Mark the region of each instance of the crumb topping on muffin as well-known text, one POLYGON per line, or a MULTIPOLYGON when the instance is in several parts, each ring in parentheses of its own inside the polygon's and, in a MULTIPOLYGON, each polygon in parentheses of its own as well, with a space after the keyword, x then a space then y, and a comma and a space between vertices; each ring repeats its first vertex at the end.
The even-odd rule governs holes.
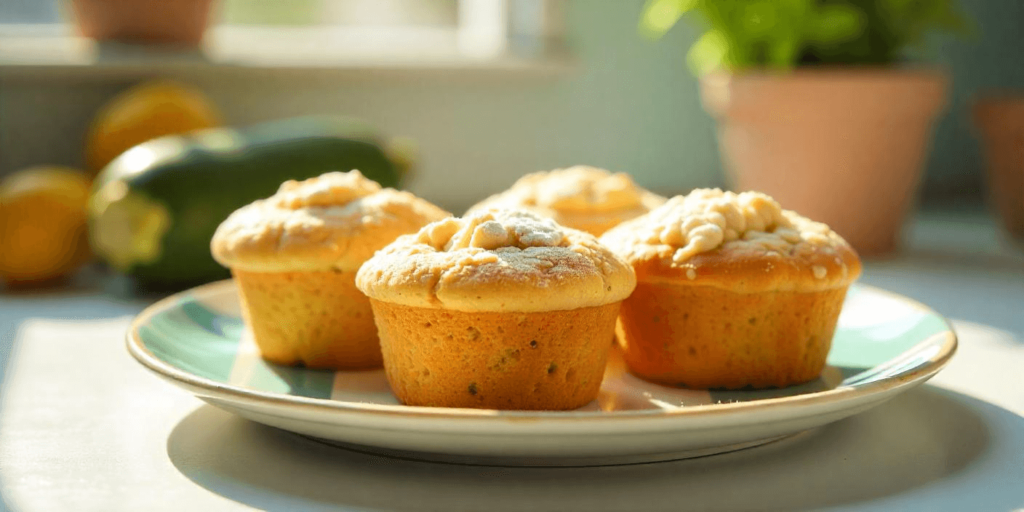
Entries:
POLYGON ((386 189, 354 170, 346 173, 332 172, 302 181, 288 181, 282 184, 277 193, 266 199, 256 201, 236 211, 220 225, 211 242, 212 255, 221 265, 257 272, 317 271, 339 270, 354 271, 377 250, 401 235, 417 231, 422 226, 451 215, 434 205, 407 192, 386 189))
POLYGON ((289 180, 281 184, 276 194, 268 200, 282 209, 296 210, 307 207, 320 206, 325 207, 346 205, 359 198, 373 194, 380 191, 381 187, 377 182, 367 179, 357 169, 347 173, 337 172, 330 172, 317 177, 301 181, 289 180))
POLYGON ((533 173, 521 178, 512 188, 519 188, 523 193, 525 204, 532 204, 570 211, 610 210, 633 208, 642 205, 642 192, 627 173, 612 173, 606 170, 587 166, 575 166, 544 173, 533 173))
POLYGON ((494 208, 522 209, 553 218, 562 223, 592 232, 604 230, 622 221, 642 214, 663 203, 665 198, 640 188, 627 173, 613 173, 603 169, 587 166, 576 166, 568 168, 528 174, 522 177, 508 190, 490 197, 470 209, 470 213, 494 208))
POLYGON ((754 262, 775 275, 751 280, 760 283, 773 282, 775 287, 782 280, 799 273, 806 267, 807 275, 825 285, 835 282, 849 282, 859 274, 860 265, 856 255, 844 240, 827 226, 783 209, 774 199, 760 192, 745 192, 738 194, 717 189, 698 189, 685 196, 677 196, 645 215, 619 225, 602 236, 600 240, 632 263, 657 262, 661 274, 682 276, 691 281, 699 281, 703 273, 707 284, 723 280, 720 270, 727 265, 754 262), (789 270, 779 271, 776 266, 784 263, 790 266, 789 270))
POLYGON ((623 210, 641 207, 657 198, 654 202, 660 203, 665 200, 638 187, 627 173, 612 173, 608 170, 587 166, 574 166, 568 168, 527 174, 518 180, 510 189, 487 200, 511 206, 535 206, 569 212, 581 212, 623 210))
POLYGON ((824 224, 811 221, 792 212, 783 210, 775 200, 761 192, 745 192, 738 194, 717 189, 698 189, 685 196, 676 196, 640 220, 609 235, 609 240, 620 238, 635 250, 644 251, 666 247, 672 248, 672 262, 681 264, 698 254, 726 246, 735 251, 754 252, 787 252, 818 246, 834 246, 843 241, 824 224))
POLYGON ((558 225, 553 221, 528 212, 508 210, 490 210, 476 213, 463 218, 449 218, 428 225, 415 234, 403 236, 380 251, 363 265, 357 276, 357 286, 369 297, 382 301, 419 307, 442 308, 464 311, 505 311, 526 312, 568 310, 617 302, 628 296, 635 286, 635 276, 627 264, 598 242, 592 235, 558 225))

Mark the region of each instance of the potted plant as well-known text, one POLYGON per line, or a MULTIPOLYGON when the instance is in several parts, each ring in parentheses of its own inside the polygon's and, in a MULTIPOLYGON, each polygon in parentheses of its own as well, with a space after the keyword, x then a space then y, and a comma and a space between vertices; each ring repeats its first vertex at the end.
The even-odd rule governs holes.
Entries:
POLYGON ((1024 92, 1008 92, 988 93, 978 99, 974 105, 974 121, 982 140, 988 163, 988 174, 987 178, 990 200, 1001 218, 1005 227, 1011 236, 1024 243, 1024 92))
POLYGON ((965 32, 967 23, 950 0, 649 0, 642 13, 641 31, 652 38, 666 33, 683 15, 697 15, 704 23, 705 31, 690 49, 686 59, 700 79, 704 108, 719 121, 719 147, 729 180, 736 189, 765 191, 793 210, 831 225, 864 255, 877 255, 894 250, 918 183, 935 118, 945 103, 947 78, 942 70, 903 66, 910 50, 921 48, 927 35, 936 31, 965 32))
POLYGON ((117 41, 176 45, 184 47, 198 47, 203 37, 208 23, 212 0, 72 0, 71 4, 79 29, 84 36, 101 41, 117 41))

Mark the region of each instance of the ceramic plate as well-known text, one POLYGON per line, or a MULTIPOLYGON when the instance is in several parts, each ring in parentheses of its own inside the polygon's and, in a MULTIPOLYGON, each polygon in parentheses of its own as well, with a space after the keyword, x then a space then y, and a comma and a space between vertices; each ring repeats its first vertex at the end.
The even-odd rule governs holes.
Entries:
POLYGON ((337 372, 280 366, 262 361, 240 318, 237 292, 231 280, 196 288, 158 302, 139 315, 128 332, 128 350, 144 366, 213 405, 258 422, 352 448, 419 458, 485 463, 544 465, 581 465, 638 462, 701 456, 758 445, 847 417, 874 406, 927 380, 946 364, 956 349, 956 337, 944 319, 925 307, 910 300, 868 287, 852 287, 847 297, 825 371, 820 379, 800 386, 758 391, 700 391, 661 386, 632 377, 625 369, 620 357, 613 350, 598 399, 578 410, 563 412, 536 412, 414 407, 401 405, 391 393, 382 370, 337 372))

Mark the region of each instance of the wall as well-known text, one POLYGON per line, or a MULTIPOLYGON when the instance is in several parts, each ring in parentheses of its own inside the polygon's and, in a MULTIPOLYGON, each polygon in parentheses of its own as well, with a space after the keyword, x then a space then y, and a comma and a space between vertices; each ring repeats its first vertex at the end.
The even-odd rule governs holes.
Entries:
MULTIPOLYGON (((282 116, 327 112, 360 116, 377 124, 388 133, 414 137, 421 145, 421 164, 413 191, 458 210, 477 199, 506 186, 522 173, 578 163, 587 163, 632 173, 641 184, 669 193, 693 187, 722 184, 712 122, 700 107, 695 79, 687 71, 682 55, 696 32, 684 23, 656 44, 643 40, 635 31, 642 0, 569 0, 567 35, 577 65, 555 74, 530 72, 388 73, 363 76, 344 73, 255 73, 245 76, 203 73, 191 78, 219 104, 233 123, 247 123, 282 116)), ((965 5, 980 21, 979 39, 973 43, 938 41, 936 55, 954 71, 951 108, 938 127, 934 153, 929 162, 928 187, 939 192, 977 190, 981 166, 965 107, 976 88, 1003 85, 1024 86, 1024 67, 1013 52, 1024 47, 1024 36, 1014 29, 1024 10, 1024 2, 972 0, 965 5)), ((84 80, 0 80, 0 172, 44 162, 79 165, 83 129, 98 105, 128 82, 95 78, 84 80)))
POLYGON ((1024 29, 1024 2, 1017 0, 961 0, 962 9, 975 20, 974 34, 963 40, 939 39, 934 42, 931 52, 933 60, 947 67, 952 73, 952 85, 947 110, 937 126, 927 173, 926 189, 936 200, 956 201, 958 191, 973 191, 981 187, 984 179, 984 161, 972 123, 970 109, 975 98, 987 91, 1013 89, 1024 92, 1024 29))

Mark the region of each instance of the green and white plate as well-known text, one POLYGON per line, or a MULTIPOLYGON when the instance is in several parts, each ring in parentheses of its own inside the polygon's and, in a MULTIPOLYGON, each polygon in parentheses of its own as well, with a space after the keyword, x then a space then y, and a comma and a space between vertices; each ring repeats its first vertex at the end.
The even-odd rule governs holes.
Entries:
POLYGON ((258 422, 352 448, 418 458, 467 462, 539 465, 589 465, 663 460, 707 455, 758 445, 854 415, 924 382, 942 368, 956 351, 956 336, 942 317, 916 302, 869 287, 852 287, 847 297, 825 371, 819 380, 799 386, 761 391, 699 391, 660 386, 632 377, 613 350, 598 399, 579 410, 563 412, 535 412, 415 407, 401 405, 389 389, 383 371, 334 372, 276 365, 262 361, 240 317, 237 293, 231 280, 199 287, 158 302, 137 317, 127 335, 128 350, 144 366, 213 405, 258 422))

